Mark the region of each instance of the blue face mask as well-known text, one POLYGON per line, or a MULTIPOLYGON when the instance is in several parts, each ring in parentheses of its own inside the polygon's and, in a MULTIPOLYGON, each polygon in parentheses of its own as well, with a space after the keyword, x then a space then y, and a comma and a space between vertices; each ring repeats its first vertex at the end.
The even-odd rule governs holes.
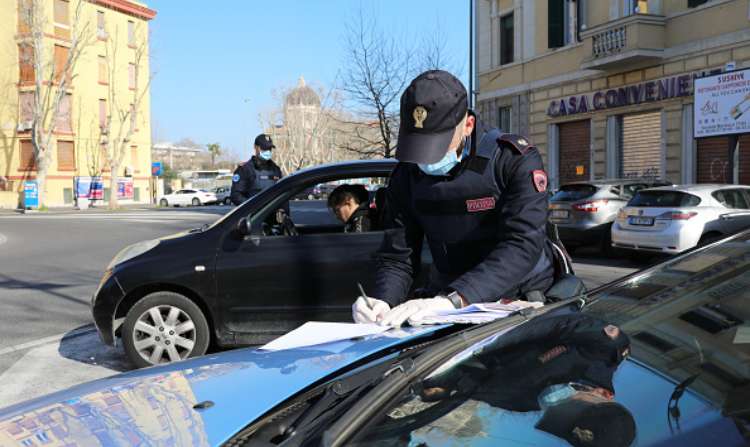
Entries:
POLYGON ((450 150, 442 159, 434 163, 428 164, 418 164, 419 167, 425 174, 433 176, 446 176, 451 169, 457 165, 459 161, 455 150, 450 150))
POLYGON ((259 152, 259 157, 264 160, 269 161, 267 160, 271 160, 272 156, 272 150, 263 150, 259 152))
POLYGON ((569 399, 576 394, 576 390, 569 384, 557 384, 546 387, 540 394, 538 398, 538 403, 542 409, 546 409, 569 399))

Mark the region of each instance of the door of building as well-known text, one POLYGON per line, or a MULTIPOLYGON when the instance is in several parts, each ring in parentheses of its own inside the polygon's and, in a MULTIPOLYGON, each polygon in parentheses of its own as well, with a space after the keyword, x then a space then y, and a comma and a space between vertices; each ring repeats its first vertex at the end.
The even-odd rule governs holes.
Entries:
POLYGON ((590 120, 583 120, 579 121, 558 124, 559 134, 559 181, 561 185, 567 183, 575 181, 588 180, 590 177, 590 120))
POLYGON ((662 171, 661 116, 661 111, 650 112, 622 116, 622 135, 620 167, 620 175, 625 178, 636 177, 659 177, 662 171))
MULTIPOLYGON (((715 137, 703 138, 697 140, 696 183, 731 183, 733 178, 731 170, 730 158, 730 137, 726 136, 719 136, 715 137)), ((740 167, 742 173, 742 158, 741 156, 740 167)))

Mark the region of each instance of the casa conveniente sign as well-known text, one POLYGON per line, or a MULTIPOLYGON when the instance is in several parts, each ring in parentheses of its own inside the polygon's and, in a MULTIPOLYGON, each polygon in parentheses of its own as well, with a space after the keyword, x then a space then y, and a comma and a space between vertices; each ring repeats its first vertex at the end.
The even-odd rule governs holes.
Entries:
POLYGON ((577 95, 551 101, 547 110, 548 116, 553 117, 567 116, 627 106, 660 101, 674 98, 690 96, 692 92, 692 75, 681 75, 626 86, 577 95))

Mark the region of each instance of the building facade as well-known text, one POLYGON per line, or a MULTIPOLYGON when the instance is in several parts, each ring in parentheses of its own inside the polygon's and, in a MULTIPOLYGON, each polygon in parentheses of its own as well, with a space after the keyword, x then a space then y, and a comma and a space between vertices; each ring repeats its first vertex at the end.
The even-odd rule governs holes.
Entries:
POLYGON ((45 130, 53 127, 49 144, 44 195, 47 206, 72 206, 75 201, 74 181, 80 177, 99 177, 104 185, 103 198, 107 201, 111 176, 115 175, 129 185, 121 202, 148 202, 151 195, 150 169, 151 145, 148 45, 148 23, 157 13, 140 3, 130 0, 0 0, 0 68, 0 208, 14 208, 22 204, 24 182, 40 178, 39 165, 32 142, 32 130, 38 103, 49 97, 52 104, 61 84, 65 86, 58 108, 48 107, 47 121, 39 121, 45 130), (117 152, 121 161, 118 172, 111 172, 114 143, 106 144, 119 138, 117 152), (68 85, 58 81, 67 67, 68 85), (81 52, 73 65, 69 63, 77 49, 81 52), (34 18, 29 19, 28 10, 34 8, 34 18), (134 130, 131 135, 126 129, 131 123, 134 130))
POLYGON ((750 183, 750 134, 694 139, 693 134, 693 81, 700 77, 750 67, 750 0, 476 0, 476 7, 477 109, 485 120, 505 130, 529 136, 544 155, 552 188, 569 181, 634 176, 661 177, 677 183, 709 182, 750 183))
POLYGON ((176 171, 199 169, 210 165, 211 159, 210 154, 203 147, 186 146, 178 143, 164 142, 153 144, 151 152, 151 157, 153 162, 161 162, 163 166, 176 171))

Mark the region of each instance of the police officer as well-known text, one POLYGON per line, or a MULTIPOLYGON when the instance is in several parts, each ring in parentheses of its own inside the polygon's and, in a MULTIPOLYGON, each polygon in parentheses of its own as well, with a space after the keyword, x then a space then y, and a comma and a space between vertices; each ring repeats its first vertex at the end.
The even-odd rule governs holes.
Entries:
POLYGON ((239 165, 235 171, 232 179, 231 196, 231 200, 235 205, 239 205, 254 195, 276 183, 282 176, 281 169, 272 160, 272 152, 275 147, 269 135, 261 134, 256 137, 254 142, 255 154, 249 161, 239 165))
POLYGON ((553 284, 552 246, 546 234, 548 200, 546 191, 547 179, 540 154, 525 138, 482 127, 468 107, 466 90, 459 80, 445 71, 436 70, 423 73, 413 80, 401 97, 400 112, 401 119, 396 157, 400 162, 393 171, 386 194, 387 211, 384 240, 377 254, 376 285, 370 297, 358 297, 353 306, 353 317, 356 322, 377 322, 398 327, 407 320, 416 325, 425 312, 458 308, 471 303, 493 301, 504 297, 523 296, 544 291, 553 284), (427 289, 431 298, 405 300, 421 264, 422 243, 425 237, 433 258, 433 267, 427 289))

